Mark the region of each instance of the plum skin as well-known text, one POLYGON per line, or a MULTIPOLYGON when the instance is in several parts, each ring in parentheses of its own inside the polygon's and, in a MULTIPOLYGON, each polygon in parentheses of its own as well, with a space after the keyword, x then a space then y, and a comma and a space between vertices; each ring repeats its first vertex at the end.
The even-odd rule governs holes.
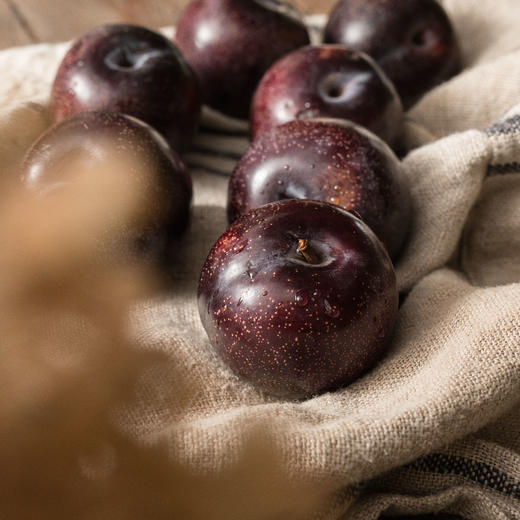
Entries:
POLYGON ((228 217, 231 222, 244 213, 269 202, 292 198, 310 199, 333 203, 358 214, 386 246, 392 258, 397 258, 405 243, 412 216, 412 206, 410 192, 399 161, 390 148, 373 134, 360 127, 347 122, 323 119, 293 120, 274 128, 260 135, 251 145, 236 166, 230 180, 228 194, 228 217))
POLYGON ((196 77, 177 47, 161 34, 136 25, 122 24, 111 24, 95 28, 78 39, 64 57, 57 71, 51 92, 50 110, 53 121, 58 122, 82 111, 114 111, 128 114, 144 121, 160 132, 175 150, 181 151, 188 146, 196 132, 201 109, 200 86, 196 77))
POLYGON ((280 57, 294 49, 309 43, 308 32, 298 12, 288 4, 279 0, 192 0, 178 21, 175 41, 200 79, 204 100, 211 107, 233 117, 247 119, 252 96, 256 87, 262 76, 272 63, 280 57))
POLYGON ((201 321, 214 348, 233 371, 265 392, 286 399, 304 399, 348 385, 367 371, 381 358, 389 347, 398 307, 398 295, 392 263, 384 247, 368 227, 349 212, 328 203, 295 199, 267 204, 239 218, 219 239, 211 250, 202 270, 198 292, 198 302, 201 321), (311 263, 297 250, 301 239, 306 241, 311 263))
POLYGON ((342 45, 323 45, 302 47, 281 58, 264 75, 255 93, 251 107, 251 135, 252 141, 266 130, 294 119, 327 117, 350 120, 371 130, 392 147, 396 145, 402 129, 403 111, 400 99, 392 83, 379 66, 365 53, 354 51, 342 45))
POLYGON ((448 16, 441 5, 435 0, 340 0, 330 13, 329 19, 324 31, 324 41, 330 43, 341 43, 355 50, 366 52, 375 59, 395 85, 401 97, 405 109, 410 108, 426 92, 459 72, 461 68, 460 48, 454 31, 448 16))
POLYGON ((131 168, 128 172, 128 176, 140 182, 147 191, 147 201, 153 217, 143 230, 140 225, 129 222, 123 239, 130 254, 161 261, 167 261, 171 241, 183 234, 186 230, 190 219, 192 192, 191 177, 181 159, 160 134, 147 124, 131 116, 114 112, 93 111, 80 113, 53 125, 39 137, 25 156, 19 172, 22 185, 31 193, 42 198, 55 189, 64 189, 74 178, 76 167, 86 168, 91 171, 110 167, 111 161, 130 160, 131 168))

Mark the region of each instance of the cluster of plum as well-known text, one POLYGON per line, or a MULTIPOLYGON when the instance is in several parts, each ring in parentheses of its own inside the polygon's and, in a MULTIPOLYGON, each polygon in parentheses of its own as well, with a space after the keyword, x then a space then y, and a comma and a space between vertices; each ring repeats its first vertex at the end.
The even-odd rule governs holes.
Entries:
POLYGON ((192 190, 190 177, 180 158, 196 132, 202 102, 228 115, 250 119, 251 145, 236 167, 229 183, 228 213, 230 226, 213 247, 202 270, 198 293, 200 317, 213 346, 235 372, 269 393, 286 398, 304 398, 348 384, 370 368, 382 356, 389 342, 397 315, 398 295, 392 262, 403 248, 411 215, 410 194, 397 157, 403 112, 428 90, 459 70, 459 50, 449 19, 436 0, 340 0, 331 13, 323 34, 324 45, 310 45, 308 29, 295 9, 281 0, 193 0, 179 21, 175 42, 139 26, 113 25, 99 27, 76 41, 58 69, 51 96, 51 114, 57 123, 36 142, 23 163, 22 178, 26 186, 40 195, 66 183, 72 164, 80 159, 95 168, 109 157, 130 155, 140 160, 129 167, 129 175, 154 181, 152 202, 157 208, 153 224, 132 234, 141 247, 156 253, 167 250, 171 239, 187 227, 192 190))

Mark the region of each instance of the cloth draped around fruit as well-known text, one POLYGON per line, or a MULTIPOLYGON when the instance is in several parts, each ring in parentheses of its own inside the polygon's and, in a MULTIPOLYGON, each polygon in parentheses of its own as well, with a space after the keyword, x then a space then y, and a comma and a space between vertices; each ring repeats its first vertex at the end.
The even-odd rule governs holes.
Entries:
MULTIPOLYGON (((2 518, 40 517, 119 518, 377 519, 383 513, 390 515, 436 512, 459 514, 476 520, 520 518, 520 89, 520 3, 516 0, 444 0, 461 41, 464 71, 429 93, 407 114, 403 140, 410 151, 402 161, 413 197, 414 217, 407 246, 396 265, 399 287, 405 296, 389 354, 370 372, 349 387, 302 402, 287 402, 264 395, 235 376, 214 354, 200 323, 196 300, 198 276, 209 249, 226 227, 226 193, 229 174, 247 145, 247 122, 228 119, 206 109, 195 145, 185 156, 195 182, 192 226, 176 246, 176 260, 171 267, 172 287, 134 307, 125 328, 130 328, 135 345, 131 347, 89 338, 73 348, 49 349, 49 335, 37 334, 26 342, 4 340, 3 392, 0 400, 3 472, 0 508, 2 518), (70 360, 84 348, 79 366, 70 360)), ((0 155, 4 175, 13 174, 31 143, 48 127, 47 101, 54 73, 69 43, 10 49, 0 53, 0 130, 0 155)), ((28 247, 37 260, 42 253, 38 237, 15 235, 2 219, 3 249, 28 247)), ((27 291, 41 291, 41 268, 36 261, 7 264, 23 273, 27 291)), ((47 281, 66 302, 81 293, 81 282, 48 275, 47 281)), ((85 326, 49 315, 46 309, 38 311, 53 330, 79 332, 85 326)), ((28 305, 17 322, 23 329, 37 311, 28 305)), ((0 272, 2 287, 11 287, 13 272, 0 272)), ((100 319, 105 302, 102 298, 89 308, 100 319)), ((105 278, 107 295, 119 278, 105 278)), ((308 23, 319 28, 325 18, 312 17, 308 23)))

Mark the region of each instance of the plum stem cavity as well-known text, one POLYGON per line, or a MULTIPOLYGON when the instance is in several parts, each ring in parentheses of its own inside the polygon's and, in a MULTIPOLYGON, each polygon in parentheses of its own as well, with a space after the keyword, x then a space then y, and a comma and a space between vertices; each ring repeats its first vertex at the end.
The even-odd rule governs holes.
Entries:
POLYGON ((337 98, 341 97, 344 91, 344 87, 341 85, 333 84, 328 87, 327 95, 332 98, 337 98))
POLYGON ((153 58, 159 57, 162 53, 160 50, 154 49, 150 49, 145 51, 137 52, 125 45, 123 45, 112 50, 105 58, 105 62, 110 68, 118 70, 129 70, 139 68, 143 66, 145 62, 153 58))
POLYGON ((320 263, 319 259, 313 250, 309 247, 309 243, 307 239, 298 238, 297 252, 301 254, 307 263, 315 265, 320 263))

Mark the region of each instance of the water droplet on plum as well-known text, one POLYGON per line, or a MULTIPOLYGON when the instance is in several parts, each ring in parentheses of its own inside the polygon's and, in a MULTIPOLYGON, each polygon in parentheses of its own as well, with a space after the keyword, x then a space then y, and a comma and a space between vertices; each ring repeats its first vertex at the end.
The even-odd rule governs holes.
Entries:
POLYGON ((255 282, 254 281, 254 274, 252 271, 252 262, 250 261, 249 260, 246 264, 246 273, 250 279, 251 283, 255 282))
POLYGON ((244 249, 247 245, 249 241, 248 239, 244 239, 246 240, 242 240, 236 243, 232 250, 234 254, 237 254, 244 250, 244 249))
POLYGON ((339 316, 339 310, 337 306, 331 305, 329 301, 326 299, 324 299, 324 305, 325 313, 331 317, 336 318, 339 316))
POLYGON ((299 289, 295 294, 295 301, 300 307, 304 307, 308 304, 309 298, 307 291, 303 289, 299 289))
POLYGON ((296 119, 307 119, 316 117, 319 115, 319 111, 314 109, 310 108, 310 104, 306 104, 309 105, 304 109, 299 111, 296 115, 296 119))

